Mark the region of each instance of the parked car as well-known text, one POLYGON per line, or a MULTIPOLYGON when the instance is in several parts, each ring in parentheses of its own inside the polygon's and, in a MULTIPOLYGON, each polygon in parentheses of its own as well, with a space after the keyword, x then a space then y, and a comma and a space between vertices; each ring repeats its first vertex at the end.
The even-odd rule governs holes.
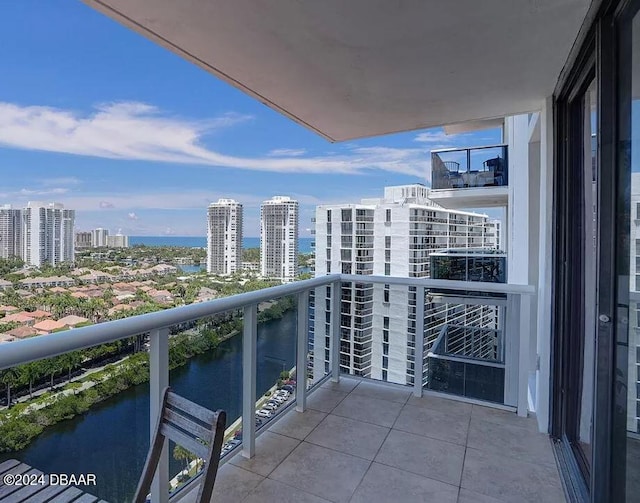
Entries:
POLYGON ((263 409, 266 409, 272 411, 277 409, 277 404, 267 403, 263 405, 263 409))
POLYGON ((288 393, 293 393, 294 389, 295 388, 291 385, 284 385, 280 388, 278 389, 283 390, 290 392, 288 393))
POLYGON ((260 427, 263 423, 262 419, 258 418, 256 418, 255 422, 255 426, 256 428, 260 427))
POLYGON ((274 396, 273 400, 277 402, 278 404, 282 404, 286 402, 287 400, 287 398, 279 395, 275 396, 274 396))
POLYGON ((270 399, 267 403, 267 404, 271 404, 276 406, 277 408, 280 404, 281 406, 281 403, 274 399, 270 399))
POLYGON ((256 412, 256 415, 262 418, 270 418, 272 415, 271 411, 265 409, 261 409, 256 412))

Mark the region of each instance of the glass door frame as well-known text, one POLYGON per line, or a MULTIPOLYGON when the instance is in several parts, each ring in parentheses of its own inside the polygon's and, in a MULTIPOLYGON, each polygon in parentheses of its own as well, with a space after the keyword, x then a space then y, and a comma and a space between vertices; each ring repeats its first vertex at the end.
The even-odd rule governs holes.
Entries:
MULTIPOLYGON (((621 181, 625 174, 620 172, 617 162, 618 108, 618 22, 631 3, 638 4, 640 0, 603 0, 593 19, 592 24, 579 49, 567 64, 568 71, 562 75, 555 94, 554 127, 555 147, 554 214, 553 300, 552 323, 551 432, 554 441, 556 455, 570 501, 601 502, 624 501, 624 479, 624 465, 620 467, 620 456, 614 458, 613 453, 624 447, 614 428, 615 411, 620 405, 620 375, 616 365, 616 338, 628 329, 628 320, 618 309, 617 276, 626 259, 628 269, 629 252, 619 252, 620 232, 629 232, 628 208, 621 208, 621 181), (585 478, 582 463, 565 435, 567 398, 563 393, 575 378, 564 367, 568 361, 570 367, 575 366, 569 350, 573 341, 567 323, 584 313, 584 306, 575 306, 570 302, 566 291, 573 286, 567 282, 566 253, 572 219, 567 206, 570 201, 567 187, 571 184, 570 167, 577 149, 571 143, 583 140, 571 136, 571 102, 579 95, 590 76, 595 76, 598 97, 597 120, 597 209, 598 215, 596 327, 592 443, 592 456, 589 476, 585 478)), ((626 392, 624 396, 626 412, 626 392)))

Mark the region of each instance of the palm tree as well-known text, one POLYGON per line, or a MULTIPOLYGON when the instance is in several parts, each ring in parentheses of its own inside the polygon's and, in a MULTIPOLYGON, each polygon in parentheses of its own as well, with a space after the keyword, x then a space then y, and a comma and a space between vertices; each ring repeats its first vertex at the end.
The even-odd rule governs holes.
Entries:
POLYGON ((196 457, 189 451, 180 445, 176 444, 174 448, 173 455, 174 458, 179 461, 183 461, 183 465, 185 470, 187 469, 189 464, 191 460, 196 457))
POLYGON ((80 366, 83 360, 82 354, 78 351, 72 351, 74 352, 67 353, 59 357, 61 367, 68 371, 68 381, 71 382, 71 375, 72 371, 80 366))
POLYGON ((61 368, 61 362, 60 357, 54 357, 42 361, 43 365, 44 375, 50 376, 50 389, 53 390, 54 382, 54 378, 55 374, 60 372, 61 368))
POLYGON ((10 408, 11 406, 11 390, 18 382, 20 378, 20 373, 18 367, 13 367, 4 370, 0 372, 0 382, 6 386, 7 392, 7 407, 10 408))
POLYGON ((38 380, 43 374, 44 369, 42 363, 38 361, 34 361, 36 362, 31 362, 20 367, 21 381, 29 386, 29 394, 30 398, 33 398, 32 390, 34 382, 38 380))

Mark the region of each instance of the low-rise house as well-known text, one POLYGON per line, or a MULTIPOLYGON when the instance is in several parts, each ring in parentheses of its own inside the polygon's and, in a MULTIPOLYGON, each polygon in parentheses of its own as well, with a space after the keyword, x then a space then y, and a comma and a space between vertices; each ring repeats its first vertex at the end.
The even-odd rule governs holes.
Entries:
POLYGON ((35 325, 32 327, 40 332, 47 333, 55 332, 54 331, 66 328, 67 326, 63 323, 59 321, 52 320, 48 319, 50 320, 45 320, 35 324, 35 325))
POLYGON ((58 322, 68 327, 73 328, 81 324, 89 322, 87 318, 75 315, 69 315, 65 317, 58 320, 58 322))
POLYGON ((21 325, 25 325, 32 326, 36 322, 35 318, 27 314, 19 313, 15 313, 6 316, 2 319, 2 323, 12 323, 10 322, 20 323, 21 325))
POLYGON ((135 308, 129 304, 118 304, 108 310, 108 314, 111 315, 120 312, 133 310, 135 308))
POLYGON ((21 310, 17 307, 9 305, 0 305, 0 312, 5 312, 3 313, 9 314, 14 313, 19 311, 21 310))
POLYGON ((0 344, 11 342, 15 340, 15 337, 5 333, 0 333, 0 344))
POLYGON ((84 292, 80 291, 76 291, 72 293, 71 296, 75 298, 89 298, 89 296, 84 292))
POLYGON ((152 289, 146 293, 155 301, 159 303, 163 303, 164 304, 173 302, 173 297, 171 293, 167 290, 158 290, 152 289))
POLYGON ((40 321, 44 319, 50 318, 53 316, 50 312, 38 309, 39 310, 36 310, 31 312, 27 311, 23 311, 17 314, 20 314, 33 318, 38 321, 40 321))
POLYGON ((68 290, 62 287, 59 287, 58 286, 51 288, 49 291, 53 293, 66 293, 68 290))
POLYGON ((2 279, 0 279, 0 290, 2 290, 10 288, 13 286, 13 283, 10 281, 2 279))
POLYGON ((38 288, 42 288, 59 286, 66 287, 73 286, 75 282, 75 279, 64 276, 52 276, 50 277, 38 277, 28 278, 24 279, 19 282, 22 287, 33 289, 38 288))
POLYGON ((23 339, 31 337, 41 333, 32 326, 22 326, 8 331, 7 330, 6 334, 15 338, 19 339, 23 339))

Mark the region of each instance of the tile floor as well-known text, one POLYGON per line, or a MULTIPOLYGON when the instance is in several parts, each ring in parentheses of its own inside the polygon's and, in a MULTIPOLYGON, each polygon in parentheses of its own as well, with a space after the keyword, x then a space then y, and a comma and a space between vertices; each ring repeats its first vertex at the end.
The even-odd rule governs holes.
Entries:
MULTIPOLYGON (((220 468, 213 503, 332 502, 336 503, 419 502, 456 503, 481 503, 518 502, 553 503, 565 500, 548 435, 538 433, 534 418, 519 418, 513 413, 436 397, 414 398, 410 391, 374 383, 342 378, 339 383, 326 383, 308 397, 308 409, 305 413, 289 412, 256 440, 256 456, 249 461, 238 454, 220 468)), ((187 503, 190 495, 181 500, 187 503)))

